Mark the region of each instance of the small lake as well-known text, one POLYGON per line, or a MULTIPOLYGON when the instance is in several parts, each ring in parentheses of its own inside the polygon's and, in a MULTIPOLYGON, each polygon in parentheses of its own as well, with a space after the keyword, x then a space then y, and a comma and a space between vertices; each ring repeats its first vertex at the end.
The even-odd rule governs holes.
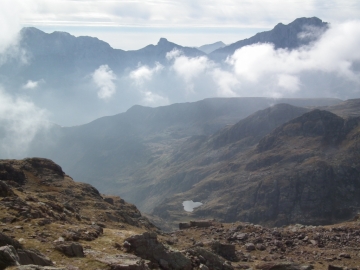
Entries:
POLYGON ((196 208, 204 204, 200 202, 193 202, 192 200, 190 201, 185 201, 182 203, 184 207, 184 210, 188 212, 193 212, 194 208, 196 208))

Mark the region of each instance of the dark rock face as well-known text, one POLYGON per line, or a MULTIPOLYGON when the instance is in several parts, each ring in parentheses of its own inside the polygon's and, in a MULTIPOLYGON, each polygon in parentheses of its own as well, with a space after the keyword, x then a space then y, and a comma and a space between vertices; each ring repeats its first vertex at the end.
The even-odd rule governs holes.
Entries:
POLYGON ((219 255, 228 260, 233 261, 238 261, 238 259, 235 252, 235 246, 231 244, 226 244, 216 241, 212 243, 211 247, 214 252, 219 255))
POLYGON ((157 235, 154 233, 150 233, 146 232, 141 235, 135 235, 126 239, 125 238, 124 247, 130 252, 134 252, 134 254, 144 259, 152 261, 161 265, 168 265, 167 269, 185 269, 191 269, 191 261, 179 252, 174 252, 168 251, 157 239, 157 235))
MULTIPOLYGON (((52 173, 50 174, 56 175, 60 177, 64 177, 65 174, 60 166, 54 162, 48 159, 40 158, 28 158, 30 159, 25 159, 26 162, 29 163, 32 168, 35 169, 36 173, 41 175, 47 173, 48 175, 50 171, 52 173)), ((28 166, 25 166, 25 169, 28 168, 28 166)))
POLYGON ((0 233, 0 246, 4 246, 9 245, 13 246, 16 249, 21 249, 22 247, 22 246, 17 240, 13 239, 5 234, 4 233, 0 233))
POLYGON ((69 257, 84 257, 84 254, 82 245, 78 243, 72 242, 59 242, 55 244, 55 248, 64 254, 69 257))
POLYGON ((32 265, 47 266, 52 266, 53 264, 51 260, 38 251, 36 250, 24 250, 19 249, 17 252, 19 257, 19 261, 21 265, 29 265, 34 264, 32 265))
POLYGON ((10 266, 13 266, 20 265, 18 255, 14 247, 9 245, 10 246, 4 246, 0 247, 0 269, 5 269, 10 266))
POLYGON ((13 196, 15 195, 13 191, 11 189, 4 181, 0 181, 0 197, 6 197, 13 196))
POLYGON ((4 163, 0 162, 0 180, 6 181, 10 180, 16 182, 16 183, 21 185, 25 183, 26 178, 23 171, 20 170, 8 163, 4 163))

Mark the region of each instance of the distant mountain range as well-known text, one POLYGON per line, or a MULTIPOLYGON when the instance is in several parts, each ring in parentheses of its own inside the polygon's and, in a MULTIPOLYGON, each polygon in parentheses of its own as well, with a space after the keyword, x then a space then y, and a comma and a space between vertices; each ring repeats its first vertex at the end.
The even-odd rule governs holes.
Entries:
POLYGON ((185 47, 171 42, 164 38, 160 39, 156 45, 149 45, 139 50, 126 51, 113 48, 105 42, 93 37, 76 37, 64 32, 54 32, 49 34, 32 27, 23 28, 20 33, 21 39, 19 47, 23 49, 27 60, 26 64, 13 58, 0 66, 0 79, 3 86, 15 95, 24 95, 24 87, 29 81, 38 82, 36 90, 26 91, 26 95, 30 97, 36 105, 51 112, 52 121, 64 125, 73 125, 91 121, 103 115, 111 115, 126 110, 135 104, 158 105, 157 100, 164 101, 160 105, 178 102, 193 101, 217 95, 217 89, 214 84, 199 86, 201 89, 194 89, 188 93, 186 89, 188 81, 180 85, 178 76, 171 73, 172 69, 163 71, 152 85, 140 86, 129 78, 130 72, 145 65, 148 69, 154 68, 157 62, 164 67, 169 67, 174 63, 166 58, 167 53, 175 49, 182 52, 183 56, 190 58, 207 56, 221 67, 224 59, 242 46, 260 43, 273 43, 276 48, 295 48, 313 41, 326 29, 327 24, 316 18, 300 18, 287 25, 278 24, 273 30, 257 34, 249 39, 242 40, 227 46, 221 42, 196 48, 185 47), (101 65, 107 65, 116 77, 113 81, 114 87, 117 91, 113 98, 105 102, 96 96, 97 88, 92 79, 92 75, 101 65), (146 96, 150 92, 154 94, 155 98, 146 96), (312 35, 300 36, 310 31, 312 35), (203 88, 210 88, 204 93, 203 88))

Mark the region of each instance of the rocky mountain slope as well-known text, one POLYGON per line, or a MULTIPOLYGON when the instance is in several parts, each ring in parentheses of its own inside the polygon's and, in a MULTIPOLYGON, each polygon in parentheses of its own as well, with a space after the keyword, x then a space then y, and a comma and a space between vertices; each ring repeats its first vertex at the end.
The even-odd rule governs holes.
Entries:
MULTIPOLYGON (((93 185, 103 192, 119 195, 126 200, 136 204, 141 210, 149 212, 167 196, 171 196, 175 190, 184 191, 188 189, 190 184, 193 173, 187 174, 194 166, 180 167, 177 151, 181 148, 191 150, 201 136, 208 136, 218 131, 229 124, 233 124, 253 113, 277 103, 287 103, 300 106, 320 106, 338 104, 341 100, 331 99, 279 99, 275 100, 264 98, 214 98, 192 103, 186 103, 154 108, 135 106, 124 113, 109 117, 102 118, 85 125, 68 128, 55 127, 51 132, 40 135, 32 146, 29 156, 37 156, 49 158, 58 163, 75 178, 93 185), (173 181, 177 182, 169 191, 168 185, 173 185, 173 181), (173 166, 179 168, 174 171, 173 166)), ((294 115, 297 109, 293 112, 287 111, 272 112, 274 123, 269 122, 265 112, 261 121, 254 125, 255 137, 264 134, 288 117, 294 115), (267 127, 262 123, 268 123, 267 127)), ((254 118, 250 118, 249 122, 258 121, 254 118)))
POLYGON ((269 269, 356 269, 360 263, 358 254, 359 230, 359 217, 352 221, 331 226, 306 226, 299 224, 278 228, 268 228, 248 223, 238 222, 230 224, 220 223, 213 220, 198 220, 180 224, 183 229, 167 233, 161 232, 145 219, 134 206, 127 203, 118 197, 101 195, 96 189, 89 185, 75 182, 62 171, 61 167, 47 159, 34 158, 21 160, 0 160, 0 257, 0 269, 36 270, 65 270, 88 269, 128 270, 167 269, 171 270, 192 269, 196 270, 269 269))
MULTIPOLYGON (((220 144, 210 145, 211 139, 207 139, 207 143, 198 142, 199 145, 205 145, 194 159, 189 159, 189 149, 184 149, 182 155, 190 162, 183 166, 188 169, 191 162, 194 174, 189 189, 169 198, 154 210, 154 214, 158 215, 165 219, 181 220, 195 217, 202 218, 216 217, 223 221, 230 222, 240 220, 275 226, 298 223, 315 225, 324 224, 331 224, 354 217, 359 210, 360 187, 359 148, 360 117, 342 118, 328 111, 312 110, 279 126, 261 139, 253 146, 244 147, 242 133, 239 133, 239 140, 234 142, 220 144), (183 209, 181 202, 191 200, 204 203, 192 213, 186 213, 183 209)), ((233 138, 231 128, 221 134, 221 138, 233 138)), ((352 101, 335 106, 336 110, 342 106, 356 102, 352 101)), ((250 132, 249 139, 250 143, 254 136, 250 132)))
POLYGON ((244 40, 241 40, 227 46, 218 49, 209 54, 210 58, 218 61, 225 60, 227 57, 232 55, 236 50, 249 45, 260 43, 272 43, 276 49, 281 48, 294 49, 304 45, 307 45, 319 38, 322 33, 326 31, 328 24, 317 18, 313 17, 314 18, 299 18, 287 25, 280 23, 275 26, 272 30, 259 33, 254 36, 244 40))

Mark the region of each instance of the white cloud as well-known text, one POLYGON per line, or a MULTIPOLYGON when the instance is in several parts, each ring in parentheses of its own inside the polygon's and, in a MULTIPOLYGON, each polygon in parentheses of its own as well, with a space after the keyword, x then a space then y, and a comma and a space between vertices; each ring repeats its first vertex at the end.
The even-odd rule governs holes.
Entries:
POLYGON ((235 90, 235 89, 240 87, 240 83, 239 81, 233 73, 217 68, 213 70, 212 74, 214 82, 218 85, 217 91, 217 95, 221 97, 233 97, 238 96, 238 95, 235 90))
POLYGON ((278 75, 278 85, 283 88, 293 93, 299 91, 300 89, 300 82, 298 77, 286 74, 282 74, 278 75))
POLYGON ((16 158, 23 157, 29 145, 39 130, 45 129, 49 126, 49 122, 47 122, 47 112, 44 110, 39 108, 28 99, 19 97, 14 98, 4 91, 4 89, 0 88, 0 135, 1 141, 0 145, 1 151, 1 156, 4 158, 16 158))
POLYGON ((227 63, 233 68, 231 69, 241 83, 245 82, 248 84, 259 85, 260 89, 265 84, 268 89, 270 84, 275 84, 283 89, 276 89, 277 93, 281 95, 298 92, 301 90, 302 84, 299 78, 305 73, 321 72, 333 76, 337 76, 343 80, 350 81, 359 85, 360 83, 360 72, 354 68, 354 65, 360 61, 360 52, 358 49, 360 46, 360 21, 352 21, 341 24, 332 26, 329 30, 324 33, 318 41, 309 46, 305 46, 295 50, 280 49, 275 50, 273 44, 257 44, 244 47, 236 51, 232 56, 227 59, 227 63))
POLYGON ((18 33, 21 28, 20 19, 19 15, 20 13, 17 1, 6 0, 2 0, 0 6, 0 23, 1 27, 0 36, 0 54, 4 53, 8 48, 10 46, 16 44, 17 38, 18 33))
POLYGON ((46 82, 43 79, 42 80, 36 81, 28 80, 26 84, 23 85, 23 89, 34 89, 38 87, 39 85, 40 84, 46 82))
POLYGON ((150 81, 153 77, 153 75, 160 72, 164 67, 159 63, 155 63, 155 66, 152 68, 147 67, 149 66, 144 65, 139 67, 135 70, 131 72, 130 73, 129 77, 136 82, 134 83, 141 86, 144 82, 145 81, 150 81))
POLYGON ((113 72, 109 67, 108 65, 101 65, 92 75, 92 79, 95 84, 98 88, 98 97, 101 99, 107 100, 111 98, 116 92, 116 87, 114 83, 115 79, 116 81, 116 76, 113 72))
POLYGON ((168 61, 169 59, 169 61, 174 59, 182 55, 182 52, 179 50, 174 48, 172 51, 168 52, 167 51, 166 57, 168 61))
POLYGON ((206 57, 202 56, 193 58, 182 55, 182 53, 176 50, 174 50, 166 55, 169 60, 173 59, 174 63, 172 64, 172 68, 178 76, 182 77, 186 82, 190 82, 208 69, 211 69, 215 64, 206 57))

